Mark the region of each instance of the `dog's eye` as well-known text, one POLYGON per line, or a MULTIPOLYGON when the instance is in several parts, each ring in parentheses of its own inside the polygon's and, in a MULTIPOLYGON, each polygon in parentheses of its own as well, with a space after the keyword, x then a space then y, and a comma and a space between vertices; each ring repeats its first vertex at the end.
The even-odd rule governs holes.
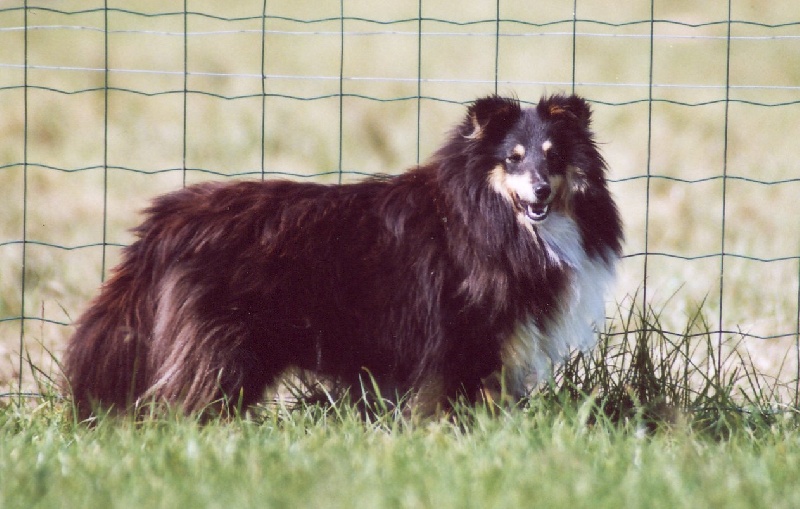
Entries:
POLYGON ((548 150, 544 153, 545 157, 548 161, 557 162, 563 160, 563 156, 562 153, 553 149, 548 150))
POLYGON ((553 173, 560 174, 564 172, 566 168, 568 162, 563 153, 550 151, 545 155, 548 166, 553 173))
POLYGON ((509 163, 518 163, 523 160, 522 159, 522 155, 520 153, 514 152, 506 158, 506 162, 509 163))

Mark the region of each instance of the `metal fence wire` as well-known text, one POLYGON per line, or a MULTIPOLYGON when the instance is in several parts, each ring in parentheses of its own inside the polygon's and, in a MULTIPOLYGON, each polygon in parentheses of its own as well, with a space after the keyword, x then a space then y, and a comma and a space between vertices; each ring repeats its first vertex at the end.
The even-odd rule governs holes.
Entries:
POLYGON ((542 94, 562 91, 581 94, 593 104, 596 129, 627 228, 626 253, 615 298, 618 306, 654 309, 666 334, 684 335, 696 312, 720 341, 741 338, 759 367, 798 379, 800 327, 800 166, 797 156, 800 97, 800 15, 793 0, 772 1, 768 10, 755 3, 718 0, 703 3, 639 1, 614 6, 580 0, 550 3, 423 0, 390 4, 351 0, 214 2, 209 0, 106 2, 6 2, 0 6, 0 285, 0 382, 23 394, 59 355, 77 317, 115 262, 148 198, 199 180, 278 177, 343 183, 374 173, 397 172, 426 159, 472 99, 489 93, 514 94, 525 103, 535 103, 542 94))

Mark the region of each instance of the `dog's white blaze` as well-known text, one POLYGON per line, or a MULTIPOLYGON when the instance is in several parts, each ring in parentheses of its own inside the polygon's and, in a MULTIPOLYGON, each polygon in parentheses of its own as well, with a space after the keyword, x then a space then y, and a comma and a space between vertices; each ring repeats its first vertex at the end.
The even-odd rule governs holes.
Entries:
MULTIPOLYGON (((569 279, 566 294, 559 298, 559 308, 550 321, 539 327, 533 317, 518 325, 509 342, 505 354, 504 363, 506 367, 509 387, 515 394, 524 394, 527 386, 549 376, 551 363, 563 361, 572 349, 589 350, 596 344, 596 333, 603 328, 605 319, 605 297, 610 290, 615 277, 615 268, 613 263, 606 262, 603 257, 589 257, 583 248, 579 229, 573 220, 559 213, 552 213, 544 222, 536 226, 536 231, 553 261, 566 266, 569 279)), ((608 252, 608 259, 613 260, 616 256, 608 252)))

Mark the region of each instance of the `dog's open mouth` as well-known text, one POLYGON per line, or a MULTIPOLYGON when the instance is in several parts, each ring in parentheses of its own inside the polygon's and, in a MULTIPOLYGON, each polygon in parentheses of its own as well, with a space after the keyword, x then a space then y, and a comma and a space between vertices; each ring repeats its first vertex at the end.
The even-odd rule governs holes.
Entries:
POLYGON ((527 217, 534 222, 540 222, 544 220, 548 216, 549 212, 549 203, 537 203, 527 202, 523 204, 523 208, 527 217))

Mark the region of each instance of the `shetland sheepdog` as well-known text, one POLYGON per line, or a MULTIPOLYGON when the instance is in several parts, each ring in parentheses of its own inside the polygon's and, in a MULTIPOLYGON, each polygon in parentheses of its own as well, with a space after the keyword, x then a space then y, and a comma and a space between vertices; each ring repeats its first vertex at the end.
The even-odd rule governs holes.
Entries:
POLYGON ((273 180, 198 184, 157 198, 146 211, 146 220, 134 230, 138 240, 124 250, 122 260, 78 323, 67 349, 64 366, 68 388, 81 415, 87 416, 98 407, 129 411, 150 400, 191 413, 256 404, 288 368, 306 370, 358 388, 367 374, 382 394, 412 395, 406 400, 426 412, 447 406, 460 397, 472 403, 501 389, 505 396, 517 401, 573 348, 591 349, 604 322, 604 302, 621 252, 622 224, 605 179, 606 167, 590 131, 590 106, 578 96, 553 95, 526 109, 515 99, 490 96, 475 101, 444 144, 427 163, 396 176, 372 178, 355 184, 329 185, 273 180))

